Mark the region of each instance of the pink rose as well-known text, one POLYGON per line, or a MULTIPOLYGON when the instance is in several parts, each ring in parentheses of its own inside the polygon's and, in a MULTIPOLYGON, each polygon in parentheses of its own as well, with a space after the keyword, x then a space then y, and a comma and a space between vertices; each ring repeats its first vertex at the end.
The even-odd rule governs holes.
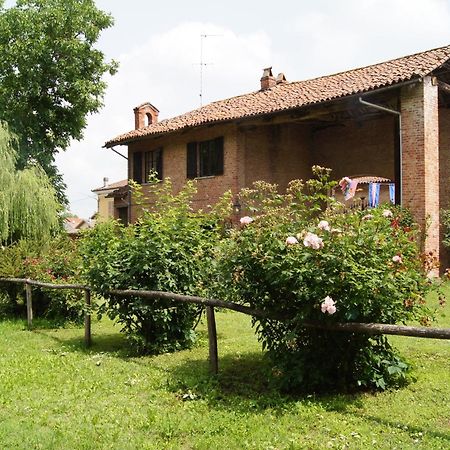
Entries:
POLYGON ((383 210, 382 214, 383 216, 389 218, 387 217, 392 217, 393 215, 392 211, 391 211, 387 209, 386 209, 384 210, 383 210))
POLYGON ((318 225, 318 228, 322 230, 329 231, 330 231, 330 227, 328 221, 324 220, 321 220, 318 225))
POLYGON ((403 263, 402 259, 400 255, 396 255, 392 257, 392 261, 397 264, 401 264, 403 263))
POLYGON ((286 240, 286 245, 294 245, 299 243, 299 242, 296 237, 292 236, 289 236, 286 240))
POLYGON ((322 239, 315 234, 310 232, 307 232, 304 238, 303 242, 304 246, 309 247, 310 247, 316 250, 321 248, 324 246, 323 241, 322 239))
POLYGON ((240 223, 244 225, 247 225, 253 222, 254 219, 248 216, 245 216, 240 219, 240 223))
POLYGON ((322 313, 327 313, 331 315, 335 313, 336 312, 336 308, 334 300, 329 296, 328 296, 324 298, 321 304, 321 309, 322 313))

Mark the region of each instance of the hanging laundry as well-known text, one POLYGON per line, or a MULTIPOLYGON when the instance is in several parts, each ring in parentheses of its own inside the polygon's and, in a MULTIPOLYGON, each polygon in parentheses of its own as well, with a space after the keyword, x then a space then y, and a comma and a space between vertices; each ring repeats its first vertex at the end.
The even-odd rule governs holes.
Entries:
POLYGON ((369 206, 370 207, 374 207, 378 206, 379 202, 380 188, 380 184, 378 183, 369 183, 368 193, 369 199, 368 198, 369 206))
POLYGON ((352 180, 350 184, 350 188, 348 198, 345 199, 348 200, 354 197, 356 193, 356 190, 358 185, 358 181, 354 180, 352 180))
POLYGON ((396 184, 393 183, 389 184, 389 192, 390 202, 393 204, 395 204, 395 185, 396 184))
POLYGON ((358 181, 350 179, 349 177, 345 177, 340 180, 339 185, 344 196, 345 201, 349 200, 354 197, 358 183, 358 181))

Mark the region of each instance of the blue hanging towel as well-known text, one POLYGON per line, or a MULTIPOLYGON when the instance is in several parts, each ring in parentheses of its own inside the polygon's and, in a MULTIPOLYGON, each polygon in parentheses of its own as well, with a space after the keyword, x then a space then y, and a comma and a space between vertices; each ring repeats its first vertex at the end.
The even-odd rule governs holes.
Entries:
POLYGON ((393 183, 391 184, 389 184, 389 192, 390 202, 393 204, 395 204, 395 184, 393 183))
POLYGON ((369 207, 374 207, 378 206, 379 203, 380 185, 379 183, 369 183, 368 192, 369 200, 368 198, 369 207))

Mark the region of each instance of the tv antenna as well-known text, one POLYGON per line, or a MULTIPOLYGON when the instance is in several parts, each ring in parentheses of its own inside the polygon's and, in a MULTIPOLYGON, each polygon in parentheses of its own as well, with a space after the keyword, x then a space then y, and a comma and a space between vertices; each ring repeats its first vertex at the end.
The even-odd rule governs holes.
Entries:
POLYGON ((200 108, 203 104, 203 71, 204 67, 213 64, 204 62, 203 57, 203 49, 204 39, 208 38, 209 37, 214 37, 223 36, 219 34, 200 34, 200 64, 199 62, 200 68, 200 90, 199 94, 200 100, 200 108))

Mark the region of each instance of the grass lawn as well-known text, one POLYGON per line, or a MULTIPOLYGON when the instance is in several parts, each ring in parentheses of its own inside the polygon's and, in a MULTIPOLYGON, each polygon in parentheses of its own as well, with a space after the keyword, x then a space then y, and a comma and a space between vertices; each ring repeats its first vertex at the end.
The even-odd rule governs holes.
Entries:
MULTIPOLYGON (((256 449, 336 448, 363 449, 369 448, 392 449, 450 449, 450 341, 444 341, 397 337, 391 339, 414 366, 415 381, 400 390, 373 394, 294 397, 286 397, 269 388, 265 374, 267 366, 246 316, 229 312, 217 314, 220 361, 220 375, 216 378, 209 377, 207 357, 208 351, 205 324, 201 324, 199 344, 192 350, 150 357, 127 357, 126 345, 116 326, 105 320, 93 324, 93 347, 86 351, 83 346, 83 330, 79 328, 51 329, 40 327, 31 332, 25 330, 23 321, 0 321, 0 449, 256 449)), ((445 316, 434 325, 450 327, 450 307, 448 303, 445 316)))

